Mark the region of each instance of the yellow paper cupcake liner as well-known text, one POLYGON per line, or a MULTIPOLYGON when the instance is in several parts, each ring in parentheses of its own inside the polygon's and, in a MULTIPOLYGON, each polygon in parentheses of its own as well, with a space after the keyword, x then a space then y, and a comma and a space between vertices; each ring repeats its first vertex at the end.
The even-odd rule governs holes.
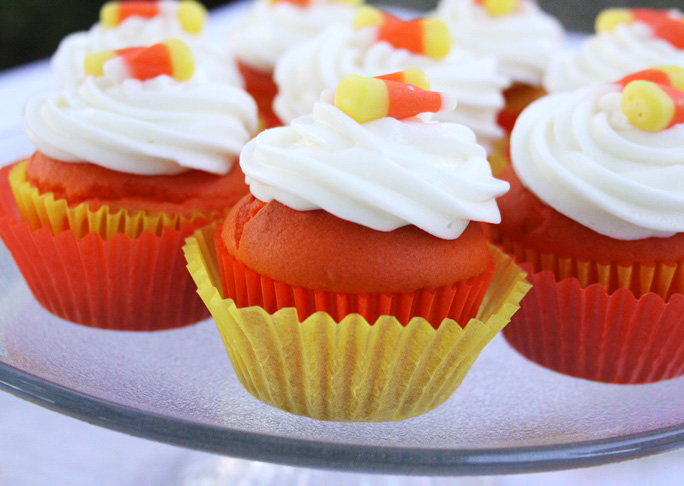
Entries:
POLYGON ((511 259, 496 249, 492 249, 497 265, 496 273, 476 319, 471 319, 464 329, 456 321, 445 319, 436 330, 424 319, 414 317, 405 328, 393 317, 383 316, 372 325, 356 313, 336 322, 328 313, 318 312, 300 323, 295 308, 286 308, 269 315, 260 307, 237 308, 231 299, 224 299, 213 240, 214 224, 194 232, 194 236, 187 239, 184 249, 189 270, 198 287, 198 292, 214 318, 238 377, 247 390, 261 401, 292 413, 328 421, 399 421, 428 412, 446 401, 459 385, 482 349, 510 320, 530 286, 525 279, 525 273, 514 264, 511 259))
POLYGON ((143 231, 149 231, 159 236, 164 228, 178 229, 186 223, 193 223, 199 220, 212 221, 223 215, 216 211, 209 212, 193 211, 188 214, 121 210, 113 211, 106 204, 95 210, 91 210, 86 202, 71 207, 65 199, 55 198, 53 193, 42 193, 26 179, 26 161, 21 161, 9 172, 9 182, 21 216, 24 221, 28 222, 33 230, 43 227, 50 227, 56 235, 70 228, 78 239, 93 231, 106 239, 122 233, 132 238, 138 238, 143 231))
POLYGON ((505 251, 514 257, 517 262, 527 262, 533 266, 535 272, 552 271, 558 281, 569 278, 576 278, 583 288, 595 283, 600 284, 610 293, 623 288, 630 289, 637 297, 646 293, 653 292, 665 299, 676 293, 684 293, 684 262, 664 262, 621 264, 614 262, 600 262, 560 256, 555 254, 547 253, 525 246, 506 236, 501 234, 494 228, 489 231, 495 241, 500 243, 505 251))
POLYGON ((488 155, 488 159, 493 175, 497 176, 500 174, 510 166, 509 149, 510 140, 508 136, 494 141, 491 153, 488 155))

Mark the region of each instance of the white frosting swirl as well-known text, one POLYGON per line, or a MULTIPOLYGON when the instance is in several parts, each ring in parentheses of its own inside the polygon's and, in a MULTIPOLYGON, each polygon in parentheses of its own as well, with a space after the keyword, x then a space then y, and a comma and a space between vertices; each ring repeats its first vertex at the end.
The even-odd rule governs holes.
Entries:
POLYGON ((542 77, 551 58, 561 46, 563 42, 563 27, 556 19, 542 11, 533 0, 522 0, 518 10, 507 15, 493 16, 481 5, 472 0, 441 0, 435 14, 449 26, 455 46, 466 48, 481 56, 494 56, 499 62, 499 70, 512 81, 536 86, 541 84, 542 77))
POLYGON ((311 42, 296 47, 286 53, 277 63, 274 77, 279 90, 274 102, 274 112, 286 123, 309 112, 324 89, 335 87, 341 78, 349 74, 371 77, 416 68, 423 68, 431 82, 431 89, 452 94, 459 100, 455 111, 438 115, 437 119, 462 123, 475 131, 479 143, 489 146, 494 139, 503 136, 503 132, 497 124, 497 114, 504 105, 503 90, 509 85, 505 78, 496 72, 496 61, 492 59, 478 59, 468 52, 454 48, 445 60, 439 61, 401 49, 396 49, 388 43, 374 41, 374 28, 355 31, 349 25, 337 25, 328 29, 311 42))
POLYGON ((109 28, 96 23, 88 32, 76 32, 64 38, 52 58, 51 64, 63 84, 80 80, 84 77, 84 59, 88 53, 118 49, 135 46, 148 46, 172 38, 180 38, 190 46, 195 56, 197 70, 195 75, 201 79, 223 82, 236 86, 243 86, 243 82, 234 60, 228 54, 211 45, 203 35, 190 34, 183 30, 175 15, 161 15, 150 19, 137 16, 129 17, 118 26, 109 28))
POLYGON ((556 92, 579 88, 599 82, 614 82, 631 73, 663 64, 684 65, 684 51, 661 39, 654 37, 650 27, 640 21, 635 23, 619 25, 615 30, 598 34, 587 38, 582 44, 579 52, 573 51, 566 51, 553 58, 543 81, 545 89, 550 92, 556 92))
POLYGON ((333 105, 320 101, 315 104, 312 114, 295 119, 290 126, 267 130, 248 143, 241 154, 240 163, 253 195, 264 202, 276 200, 293 209, 302 211, 322 209, 338 217, 380 231, 389 231, 411 224, 443 239, 457 239, 470 221, 501 222, 495 198, 508 191, 508 184, 493 178, 484 149, 476 144, 474 134, 465 126, 448 123, 425 122, 417 118, 402 121, 386 117, 360 125, 333 105))
POLYGON ((277 60, 289 49, 300 43, 310 40, 332 24, 340 22, 351 23, 359 6, 355 4, 334 3, 329 1, 314 1, 309 6, 301 7, 285 2, 272 3, 267 0, 256 0, 246 14, 237 20, 229 32, 230 42, 241 61, 253 68, 265 72, 271 72, 277 60))
POLYGON ((632 125, 621 110, 621 88, 617 85, 593 85, 577 91, 547 96, 528 107, 518 119, 511 138, 511 153, 513 165, 522 183, 546 203, 562 214, 599 233, 616 239, 633 240, 655 237, 669 237, 684 230, 684 123, 658 133, 645 132, 632 125))
MULTIPOLYGON (((142 82, 131 78, 118 84, 105 77, 87 77, 79 83, 69 83, 58 93, 37 96, 31 99, 24 110, 28 136, 40 151, 53 158, 66 162, 88 162, 116 171, 147 175, 174 174, 193 169, 219 174, 227 173, 243 146, 257 130, 257 108, 252 98, 241 89, 222 83, 192 81, 179 83, 166 75, 142 82)), ((112 61, 104 65, 106 74, 109 66, 117 64, 112 61)))

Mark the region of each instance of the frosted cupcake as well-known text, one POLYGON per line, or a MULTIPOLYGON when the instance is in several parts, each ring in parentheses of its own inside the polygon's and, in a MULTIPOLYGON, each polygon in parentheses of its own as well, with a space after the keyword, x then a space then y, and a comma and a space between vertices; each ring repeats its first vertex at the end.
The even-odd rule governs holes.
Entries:
POLYGON ((38 149, 32 157, 2 170, 0 180, 0 233, 36 298, 46 309, 63 318, 89 326, 123 330, 151 330, 183 326, 207 316, 182 265, 181 246, 184 238, 200 227, 220 217, 248 190, 236 160, 241 147, 256 133, 257 113, 255 102, 244 90, 224 83, 203 81, 194 76, 192 53, 187 45, 177 39, 147 47, 131 48, 123 52, 110 51, 87 55, 82 81, 66 83, 60 91, 34 97, 25 108, 27 134, 38 149))
POLYGON ((491 150, 494 141, 503 137, 503 130, 497 125, 497 114, 504 105, 503 91, 508 85, 506 78, 497 72, 495 58, 479 58, 464 50, 452 49, 448 30, 442 22, 434 19, 420 19, 404 22, 371 7, 363 7, 353 24, 337 25, 328 29, 311 42, 288 51, 276 65, 275 77, 279 92, 274 102, 274 111, 284 123, 309 113, 322 91, 335 86, 344 75, 353 74, 368 77, 415 68, 423 69, 430 79, 434 89, 454 95, 459 100, 456 110, 437 114, 436 119, 465 125, 474 131, 480 144, 491 150))
POLYGON ((582 44, 579 52, 574 51, 560 54, 553 59, 544 78, 544 86, 548 92, 556 92, 584 87, 599 82, 612 82, 633 72, 664 64, 684 65, 684 18, 681 11, 675 9, 662 11, 647 9, 608 9, 598 16, 596 22, 596 34, 586 39, 582 44))
POLYGON ((441 0, 434 15, 445 22, 449 27, 455 45, 468 49, 480 56, 494 56, 499 62, 499 70, 510 79, 512 83, 530 86, 540 86, 543 74, 550 60, 564 41, 562 25, 553 17, 543 12, 534 0, 441 0))
POLYGON ((293 413, 326 420, 347 421, 380 421, 401 420, 432 410, 452 394, 482 348, 509 319, 527 288, 522 273, 498 252, 487 247, 478 221, 499 221, 495 198, 507 190, 506 184, 493 178, 483 148, 476 143, 473 131, 459 124, 433 122, 418 113, 452 109, 452 97, 428 90, 423 74, 414 72, 390 74, 382 79, 349 76, 314 106, 312 114, 297 119, 289 126, 264 131, 246 146, 240 157, 252 194, 238 203, 215 233, 207 230, 197 233, 184 249, 200 294, 214 316, 240 380, 258 399, 293 413))
POLYGON ((506 92, 506 108, 502 111, 500 122, 510 132, 517 117, 524 107, 545 93, 541 85, 543 75, 551 59, 563 45, 563 29, 561 24, 553 17, 542 11, 534 0, 441 0, 434 15, 448 24, 455 45, 470 50, 479 56, 493 56, 499 61, 499 69, 513 84, 506 92))
POLYGON ((229 39, 232 47, 238 58, 239 67, 246 84, 246 88, 256 99, 262 112, 271 119, 271 125, 277 123, 272 117, 271 105, 277 89, 272 77, 275 63, 288 49, 312 39, 330 25, 340 22, 344 23, 351 22, 361 0, 255 0, 246 14, 239 18, 229 31, 229 39))
POLYGON ((684 91, 684 68, 666 66, 632 74, 619 82, 597 84, 579 90, 552 95, 536 102, 521 114, 511 137, 511 156, 514 170, 503 176, 513 185, 509 194, 501 198, 502 224, 495 229, 505 249, 534 270, 530 278, 534 286, 505 335, 522 354, 547 367, 571 375, 599 381, 619 383, 654 382, 684 374, 684 229, 684 91))
POLYGON ((164 0, 156 2, 143 1, 109 2, 102 7, 99 21, 88 32, 76 32, 64 38, 51 60, 52 66, 62 83, 79 80, 85 76, 84 61, 87 54, 98 52, 122 49, 134 46, 149 46, 171 38, 177 38, 182 40, 192 48, 196 61, 196 76, 219 82, 224 82, 241 87, 243 83, 234 59, 209 41, 205 33, 206 10, 201 4, 193 0, 170 1, 164 0))

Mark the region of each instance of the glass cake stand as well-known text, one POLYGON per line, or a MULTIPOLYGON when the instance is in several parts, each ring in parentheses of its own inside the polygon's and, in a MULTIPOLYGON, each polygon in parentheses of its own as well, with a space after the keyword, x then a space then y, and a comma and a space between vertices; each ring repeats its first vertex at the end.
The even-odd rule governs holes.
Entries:
POLYGON ((183 329, 151 333, 136 333, 96 330, 69 323, 46 312, 33 298, 5 247, 0 247, 0 388, 50 409, 101 426, 141 437, 230 456, 284 464, 341 470, 426 475, 469 475, 551 470, 602 464, 656 453, 684 445, 684 378, 649 385, 627 386, 600 384, 556 374, 523 359, 499 337, 486 348, 458 391, 441 408, 419 417, 398 423, 329 423, 288 414, 257 401, 242 388, 231 366, 213 322, 209 320, 183 329))
MULTIPOLYGON (((629 386, 607 385, 564 376, 537 366, 520 356, 499 336, 486 348, 457 392, 442 407, 422 416, 399 423, 329 423, 292 415, 261 403, 246 392, 236 378, 213 322, 209 320, 183 329, 151 333, 130 333, 90 329, 64 321, 44 311, 32 296, 5 247, 0 242, 0 389, 55 411, 107 428, 150 439, 240 458, 300 466, 351 471, 422 475, 470 475, 541 471, 596 465, 644 456, 684 446, 684 378, 649 385, 629 386)), ((0 88, 4 99, 14 102, 12 112, 0 124, 0 147, 6 163, 29 153, 30 148, 22 134, 20 108, 29 93, 55 84, 45 63, 3 76, 0 88)), ((243 5, 222 10, 213 19, 214 32, 219 33, 243 5)))

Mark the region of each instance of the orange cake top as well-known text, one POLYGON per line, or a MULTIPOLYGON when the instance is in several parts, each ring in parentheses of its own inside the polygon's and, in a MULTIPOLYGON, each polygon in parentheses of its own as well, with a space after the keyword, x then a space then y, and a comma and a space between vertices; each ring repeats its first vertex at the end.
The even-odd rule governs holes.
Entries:
POLYGON ((197 170, 174 175, 143 176, 110 170, 96 165, 84 163, 63 163, 36 151, 28 161, 26 172, 27 180, 42 193, 51 192, 58 198, 66 199, 71 206, 87 201, 92 210, 106 204, 113 209, 127 209, 184 213, 195 210, 203 211, 222 210, 233 205, 238 199, 248 192, 243 173, 236 163, 227 175, 220 176, 197 170))
POLYGON ((222 237, 228 252, 251 269, 278 281, 307 288, 340 292, 406 292, 449 285, 473 277, 485 271, 491 259, 485 238, 478 223, 471 223, 458 239, 448 240, 437 238, 414 226, 404 226, 393 231, 383 232, 341 219, 321 210, 307 211, 295 211, 276 201, 264 203, 250 195, 244 197, 230 212, 223 227, 222 237))

